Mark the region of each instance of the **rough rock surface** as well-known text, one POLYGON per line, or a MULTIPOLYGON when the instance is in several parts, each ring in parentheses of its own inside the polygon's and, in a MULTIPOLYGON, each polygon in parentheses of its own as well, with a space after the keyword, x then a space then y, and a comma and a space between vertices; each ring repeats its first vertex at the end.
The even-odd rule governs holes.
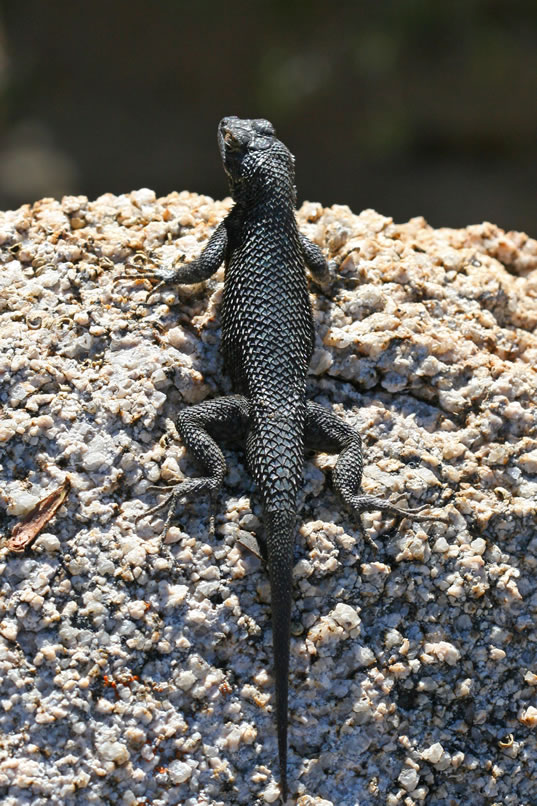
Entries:
MULTIPOLYGON (((258 504, 240 452, 228 451, 229 469, 214 538, 209 537, 206 501, 185 504, 165 546, 160 545, 161 516, 135 521, 157 498, 146 486, 197 471, 166 424, 180 406, 230 391, 218 350, 222 272, 203 286, 149 292, 148 281, 130 279, 127 264, 170 263, 195 256, 231 204, 184 192, 159 199, 148 189, 117 197, 49 199, 0 215, 0 520, 4 534, 69 475, 73 486, 66 503, 24 555, 0 550, 0 798, 5 806, 97 804, 220 806, 276 802, 276 744, 271 712, 271 642, 268 580, 260 562, 237 542, 260 529, 258 504)), ((401 225, 370 210, 356 216, 346 207, 303 204, 299 223, 341 266, 331 289, 314 293, 317 345, 311 372, 311 397, 333 407, 360 430, 366 447, 365 490, 446 508, 449 524, 382 521, 377 512, 363 517, 363 532, 335 500, 325 474, 335 459, 324 454, 306 462, 297 553, 291 671, 289 780, 301 806, 497 804, 524 806, 537 801, 537 514, 537 242, 487 223, 460 230, 432 230, 421 217, 401 225)))

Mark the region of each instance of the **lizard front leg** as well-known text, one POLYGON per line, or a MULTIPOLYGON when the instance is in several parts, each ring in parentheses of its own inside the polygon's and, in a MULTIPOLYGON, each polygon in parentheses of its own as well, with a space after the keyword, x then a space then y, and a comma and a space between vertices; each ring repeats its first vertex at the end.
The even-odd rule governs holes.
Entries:
MULTIPOLYGON (((213 508, 227 468, 224 456, 215 439, 240 441, 244 440, 249 420, 249 404, 245 397, 238 395, 232 395, 196 404, 181 411, 177 418, 176 427, 182 441, 201 465, 205 472, 205 476, 185 479, 170 487, 154 486, 147 487, 149 491, 171 490, 163 502, 143 513, 142 517, 146 517, 168 506, 168 512, 163 532, 165 536, 171 523, 179 499, 206 494, 210 495, 211 503, 213 508)), ((211 532, 214 526, 213 516, 211 516, 211 532)))
POLYGON ((215 273, 226 258, 228 250, 228 235, 226 225, 226 219, 223 220, 213 233, 199 257, 187 263, 180 262, 168 270, 148 269, 137 269, 135 274, 128 274, 132 276, 159 280, 153 292, 166 285, 191 284, 199 283, 207 279, 215 273))
POLYGON ((361 481, 363 469, 363 459, 361 439, 358 432, 326 408, 314 402, 308 402, 306 408, 305 441, 307 447, 328 452, 340 452, 333 473, 333 481, 335 490, 346 505, 357 515, 363 512, 377 510, 400 517, 410 517, 416 521, 443 520, 441 516, 420 514, 423 510, 429 508, 428 504, 415 508, 405 509, 380 497, 364 494, 361 489, 361 481))

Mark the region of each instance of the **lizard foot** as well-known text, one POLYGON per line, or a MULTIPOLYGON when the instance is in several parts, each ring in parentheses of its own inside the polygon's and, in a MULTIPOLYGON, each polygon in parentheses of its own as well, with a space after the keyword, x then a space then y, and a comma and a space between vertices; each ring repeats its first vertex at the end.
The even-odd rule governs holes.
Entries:
POLYGON ((157 281, 157 283, 152 289, 152 293, 167 285, 177 283, 177 276, 185 259, 183 255, 172 268, 168 269, 158 268, 146 254, 142 252, 138 252, 133 257, 125 266, 125 270, 116 279, 119 281, 125 279, 147 279, 151 281, 157 281))
POLYGON ((182 499, 188 499, 201 494, 208 494, 210 498, 210 509, 209 532, 213 536, 215 529, 215 508, 217 495, 219 487, 211 477, 202 477, 183 480, 171 485, 151 485, 146 488, 146 492, 168 492, 163 501, 145 511, 135 519, 136 524, 141 520, 163 509, 168 506, 166 521, 161 536, 165 537, 173 519, 178 502, 182 499))
MULTIPOLYGON (((379 497, 370 495, 360 494, 349 497, 347 504, 351 507, 352 511, 358 515, 363 512, 378 510, 387 514, 396 516, 400 519, 406 517, 410 518, 417 521, 435 521, 448 522, 449 518, 445 515, 422 514, 423 511, 431 508, 432 504, 426 504, 413 508, 405 508, 397 506, 397 503, 393 503, 379 497)), ((405 494, 401 494, 396 500, 396 502, 403 498, 405 494)))

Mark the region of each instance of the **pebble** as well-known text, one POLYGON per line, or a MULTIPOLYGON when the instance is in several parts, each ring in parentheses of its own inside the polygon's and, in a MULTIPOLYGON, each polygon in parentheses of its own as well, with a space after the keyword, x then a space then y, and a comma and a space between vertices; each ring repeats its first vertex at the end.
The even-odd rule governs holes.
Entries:
POLYGON ((129 758, 129 753, 125 745, 117 741, 107 741, 100 743, 97 747, 97 751, 100 757, 105 760, 112 761, 119 765, 125 763, 129 758))
POLYGON ((263 794, 263 798, 266 803, 274 803, 279 800, 280 796, 280 792, 279 787, 275 784, 271 784, 264 790, 263 794))
POLYGON ((350 606, 340 602, 331 613, 332 618, 341 626, 346 630, 350 631, 356 627, 360 622, 360 618, 356 610, 350 606))
POLYGON ((181 784, 189 780, 192 774, 192 769, 189 764, 179 761, 173 761, 168 770, 171 781, 175 784, 181 784))
POLYGON ((528 727, 533 728, 537 728, 537 708, 534 706, 529 706, 523 710, 519 717, 519 721, 528 727))
POLYGON ((461 657, 460 651, 452 644, 446 641, 440 641, 438 642, 424 644, 424 651, 426 656, 432 657, 431 662, 435 662, 435 659, 453 666, 461 657))
POLYGON ((403 769, 398 777, 399 782, 404 788, 407 792, 413 792, 417 787, 420 779, 418 774, 416 770, 411 768, 403 768, 403 769))

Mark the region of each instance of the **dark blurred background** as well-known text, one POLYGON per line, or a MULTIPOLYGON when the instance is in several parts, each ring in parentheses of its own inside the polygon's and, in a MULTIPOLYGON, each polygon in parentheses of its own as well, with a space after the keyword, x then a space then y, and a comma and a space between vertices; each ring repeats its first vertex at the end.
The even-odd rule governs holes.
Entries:
POLYGON ((5 0, 0 7, 0 209, 67 193, 83 193, 93 198, 107 191, 119 193, 147 185, 159 194, 186 189, 222 198, 228 191, 216 148, 216 125, 223 115, 269 118, 297 158, 298 198, 350 205, 356 211, 370 206, 401 221, 422 213, 434 226, 458 226, 487 220, 537 236, 537 0, 381 0, 362 2, 278 0, 189 0, 92 0, 86 3, 60 0, 5 0))

